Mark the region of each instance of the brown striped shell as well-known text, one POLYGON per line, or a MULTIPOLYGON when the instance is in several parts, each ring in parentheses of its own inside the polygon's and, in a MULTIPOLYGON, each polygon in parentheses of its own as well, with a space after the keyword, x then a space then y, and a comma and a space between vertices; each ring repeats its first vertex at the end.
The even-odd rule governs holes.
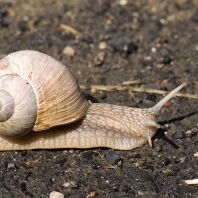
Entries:
POLYGON ((12 53, 0 60, 0 128, 0 134, 8 136, 20 136, 25 134, 31 130, 37 131, 44 130, 57 126, 74 122, 85 116, 88 110, 89 104, 82 94, 76 80, 65 65, 51 57, 45 54, 39 52, 26 50, 27 51, 20 51, 12 53), (16 134, 20 131, 20 127, 22 128, 20 134, 16 134), (7 96, 1 97, 1 95, 5 95, 7 96), (7 115, 3 115, 5 111, 7 115))

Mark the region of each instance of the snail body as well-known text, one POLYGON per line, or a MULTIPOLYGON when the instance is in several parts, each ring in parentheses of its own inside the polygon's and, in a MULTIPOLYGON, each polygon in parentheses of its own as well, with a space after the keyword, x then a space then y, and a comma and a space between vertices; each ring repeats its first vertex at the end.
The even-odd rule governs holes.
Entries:
POLYGON ((0 150, 46 149, 63 148, 75 148, 108 147, 123 150, 127 150, 141 146, 147 142, 152 146, 151 139, 155 134, 160 125, 155 122, 155 115, 168 100, 186 84, 184 83, 170 93, 153 107, 146 109, 141 109, 100 103, 98 104, 91 104, 83 96, 75 78, 69 71, 66 66, 49 56, 39 52, 26 50, 12 53, 0 60, 0 150))

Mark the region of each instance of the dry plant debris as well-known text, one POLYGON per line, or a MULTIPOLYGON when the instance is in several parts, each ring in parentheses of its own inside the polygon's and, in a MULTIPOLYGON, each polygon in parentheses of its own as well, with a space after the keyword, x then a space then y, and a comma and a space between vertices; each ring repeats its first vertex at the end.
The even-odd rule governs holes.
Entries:
MULTIPOLYGON (((157 90, 155 89, 145 88, 141 86, 142 87, 136 87, 126 86, 129 81, 125 81, 127 82, 123 82, 122 85, 90 85, 91 86, 80 85, 81 89, 84 90, 92 90, 105 91, 109 92, 114 90, 119 91, 129 91, 149 93, 156 94, 164 95, 168 93, 167 91, 157 90)), ((178 92, 178 93, 175 94, 175 96, 190 98, 194 99, 198 99, 198 95, 196 94, 191 94, 178 92)), ((139 83, 139 81, 134 81, 134 85, 135 84, 139 83)))

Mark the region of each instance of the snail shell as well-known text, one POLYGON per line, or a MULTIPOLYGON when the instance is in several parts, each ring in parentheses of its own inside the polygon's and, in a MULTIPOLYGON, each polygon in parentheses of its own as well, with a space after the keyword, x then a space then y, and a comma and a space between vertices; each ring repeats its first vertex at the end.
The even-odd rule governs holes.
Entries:
POLYGON ((35 51, 21 51, 12 53, 0 60, 0 94, 1 98, 0 105, 2 107, 0 111, 0 119, 1 123, 0 128, 0 134, 10 137, 16 137, 24 135, 33 129, 35 131, 39 131, 48 129, 52 127, 66 124, 74 122, 80 119, 86 115, 89 105, 88 101, 83 96, 74 76, 69 71, 66 66, 49 56, 35 51))
POLYGON ((11 150, 34 149, 43 148, 47 149, 58 148, 75 148, 108 147, 123 150, 127 150, 144 145, 147 141, 151 147, 152 145, 151 139, 160 126, 155 120, 155 115, 168 100, 186 84, 184 83, 175 89, 154 106, 147 109, 142 109, 106 104, 91 104, 84 98, 74 77, 64 65, 50 56, 34 51, 20 51, 8 55, 0 60, 0 150, 11 150))

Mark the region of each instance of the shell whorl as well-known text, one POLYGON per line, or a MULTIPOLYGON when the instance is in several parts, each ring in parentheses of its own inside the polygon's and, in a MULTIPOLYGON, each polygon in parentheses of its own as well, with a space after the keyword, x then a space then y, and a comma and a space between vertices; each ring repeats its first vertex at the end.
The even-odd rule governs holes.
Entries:
MULTIPOLYGON (((67 67, 58 61, 51 57, 45 54, 39 52, 26 50, 12 53, 0 60, 0 77, 4 78, 8 76, 17 76, 23 79, 28 84, 32 87, 32 90, 35 94, 35 101, 37 109, 36 112, 36 117, 34 121, 34 125, 31 127, 35 131, 45 130, 55 126, 71 123, 84 117, 88 109, 89 104, 82 94, 74 76, 70 72, 67 67)), ((27 105, 29 105, 29 99, 26 99, 27 105)), ((5 88, 2 89, 10 93, 5 88)), ((17 105, 14 101, 15 108, 17 105)), ((5 124, 1 121, 1 125, 5 124)), ((25 102, 24 104, 23 108, 25 108, 25 102)), ((12 117, 7 120, 13 119, 12 117)), ((0 102, 0 107, 2 106, 0 102)))
POLYGON ((0 100, 1 104, 0 117, 0 134, 5 136, 12 137, 17 137, 22 136, 26 134, 31 131, 33 127, 36 120, 37 110, 37 104, 35 95, 34 90, 33 90, 31 85, 24 79, 19 76, 15 75, 2 75, 4 76, 0 76, 0 100))

